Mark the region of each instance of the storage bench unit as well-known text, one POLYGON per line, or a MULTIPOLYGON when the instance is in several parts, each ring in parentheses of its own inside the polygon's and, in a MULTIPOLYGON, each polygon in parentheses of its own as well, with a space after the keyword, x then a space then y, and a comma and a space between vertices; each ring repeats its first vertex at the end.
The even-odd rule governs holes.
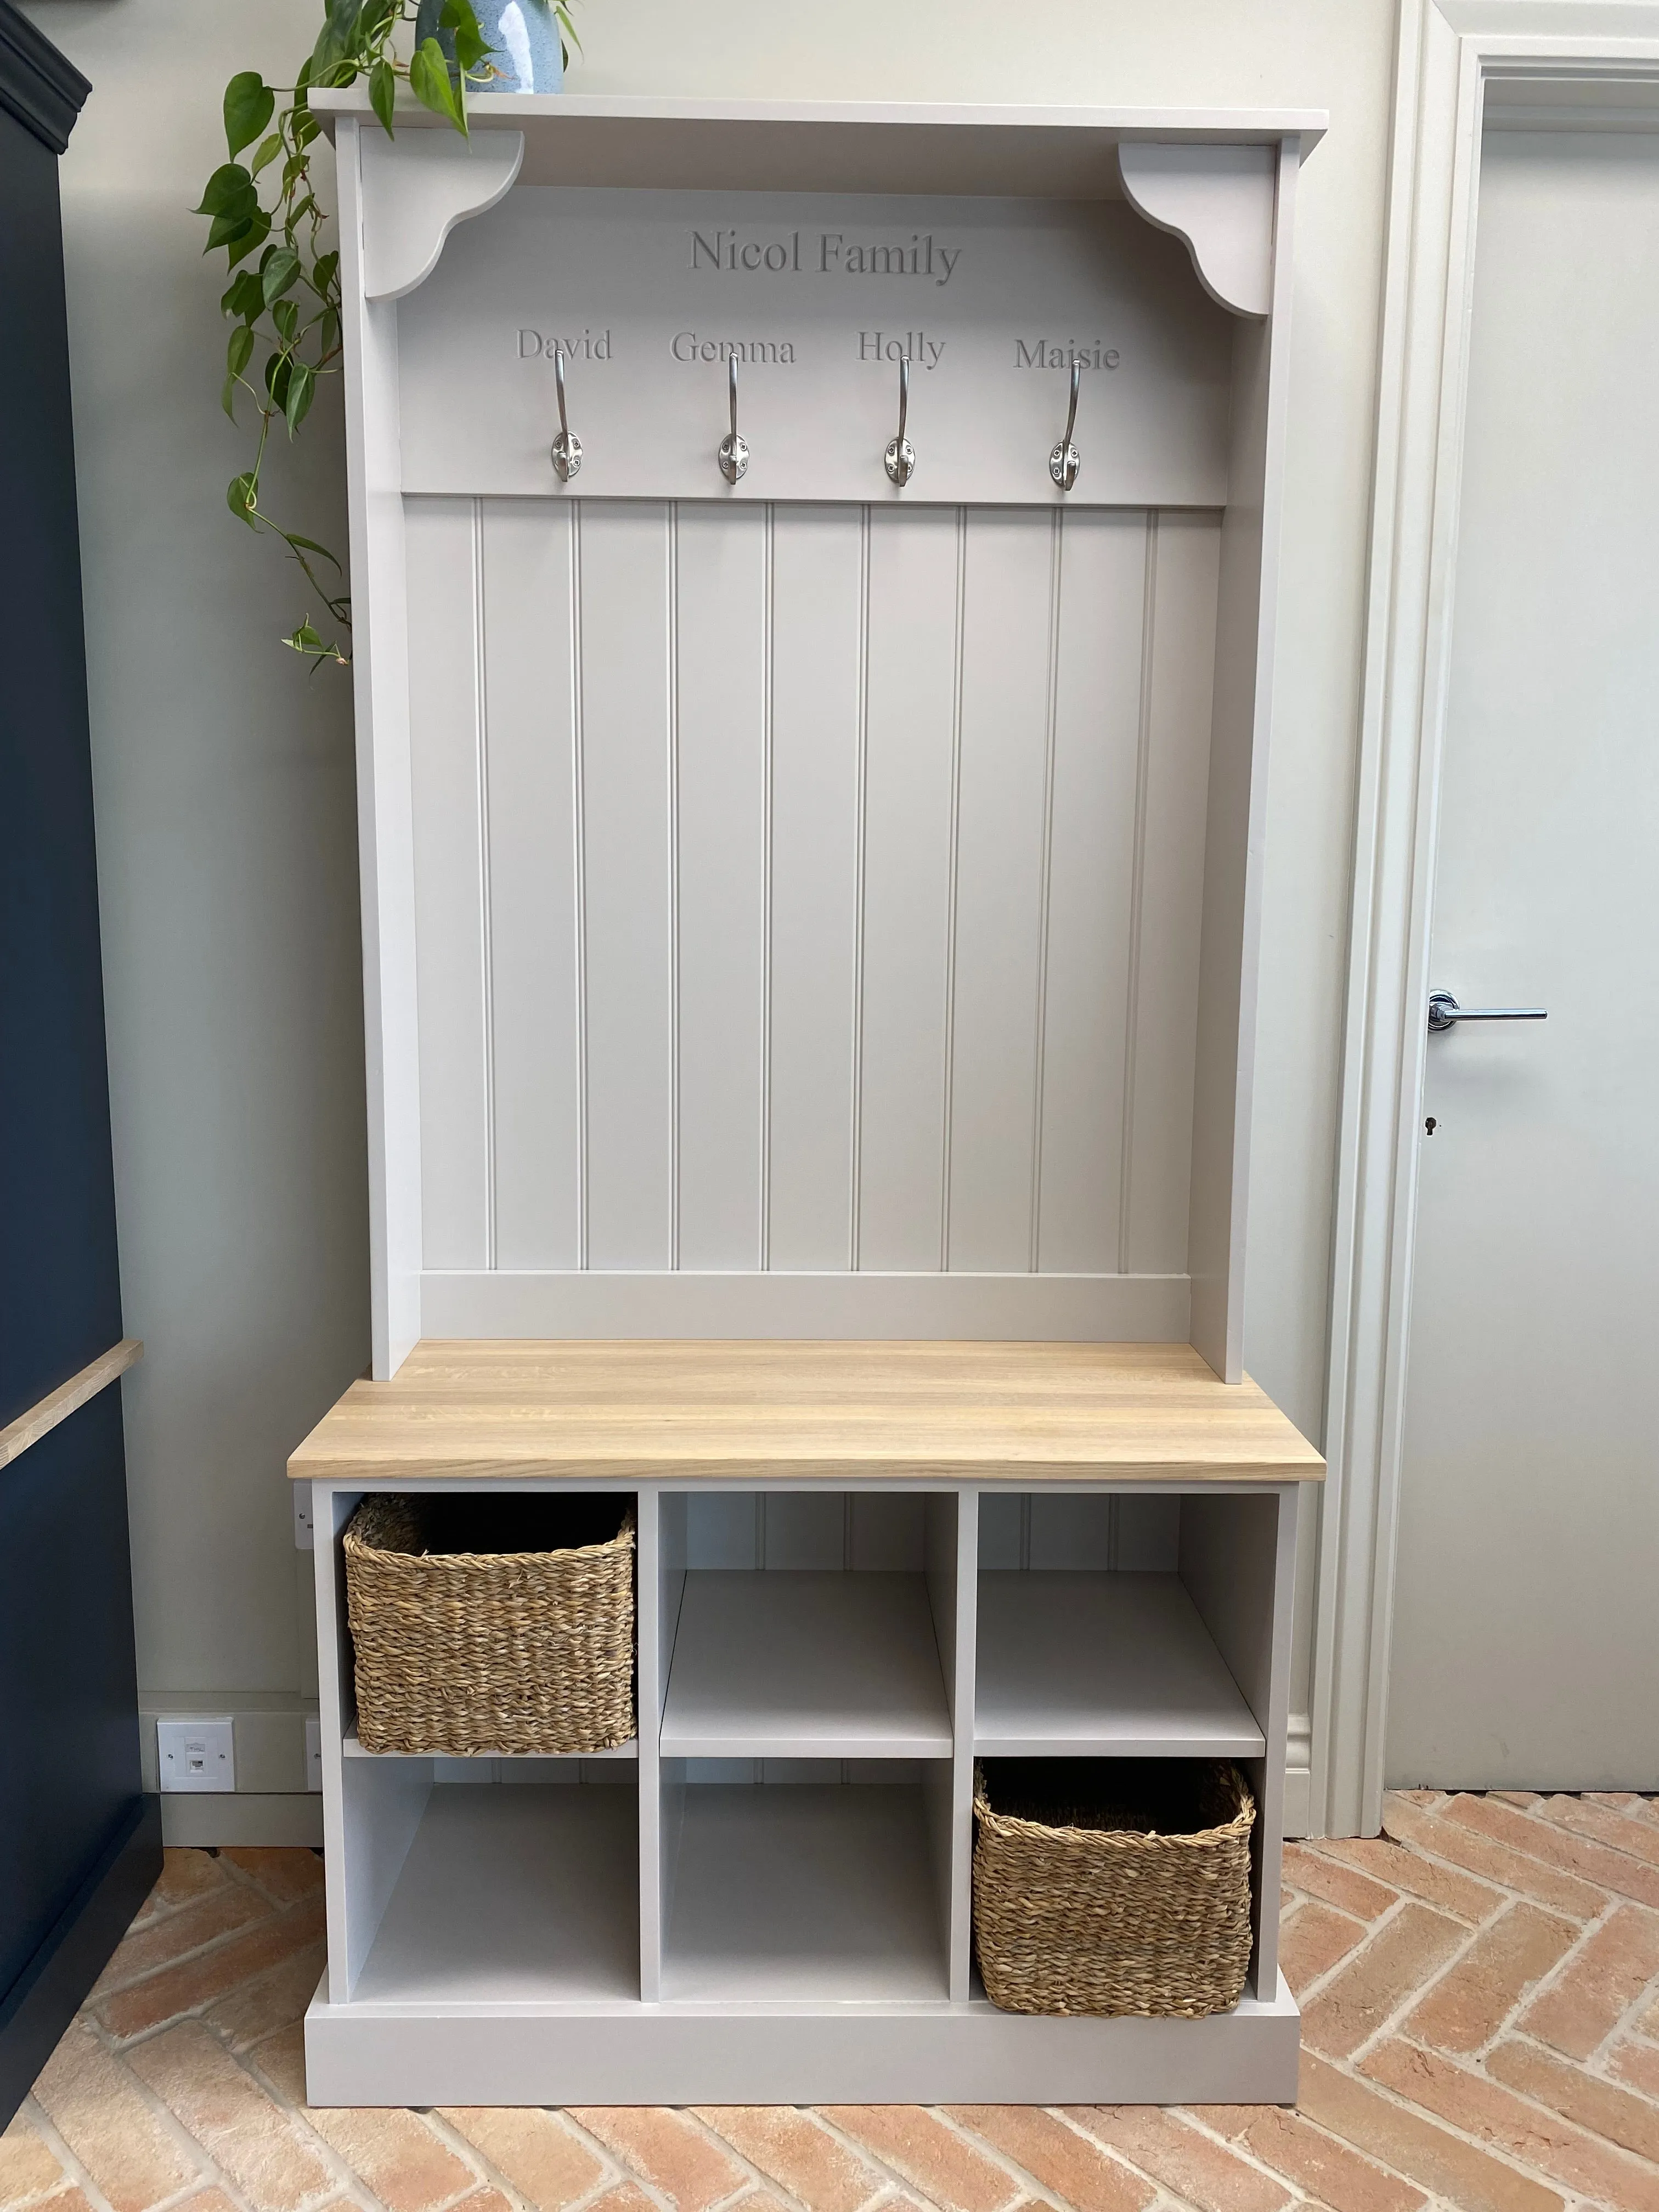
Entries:
POLYGON ((1224 1385, 1188 1346, 955 1344, 537 1344, 422 1343, 389 1383, 358 1382, 293 1456, 291 1473, 313 1487, 321 1673, 331 1970, 307 2022, 308 2091, 313 2103, 1289 2100, 1297 2086, 1297 2014, 1276 1966, 1277 1905, 1291 1581, 1298 1484, 1321 1474, 1319 1457, 1252 1384, 1224 1385), (639 1741, 595 1760, 370 1758, 356 1745, 339 1534, 365 1492, 428 1485, 623 1489, 639 1504, 639 1741), (1199 2021, 1030 2018, 997 2012, 975 1985, 969 1940, 974 1756, 1231 1756, 1255 1792, 1255 1951, 1247 1995, 1233 2014, 1199 2021))
POLYGON ((330 1969, 306 2030, 313 2102, 1289 2099, 1296 2090, 1297 2016, 1274 1961, 1296 1491, 1319 1459, 1243 1371, 1243 1317, 1256 981, 1297 174, 1325 124, 1318 114, 482 95, 465 141, 410 111, 388 139, 360 88, 313 93, 339 174, 368 1078, 374 1379, 354 1386, 292 1462, 316 1493, 330 1969), (355 1741, 337 1554, 354 1500, 427 1483, 623 1489, 638 1503, 638 1741, 601 1760, 367 1758, 355 1741), (1256 1794, 1254 1964, 1237 2009, 1200 2021, 1003 2015, 975 1990, 969 1934, 975 1754, 1237 1759, 1256 1794), (559 357, 581 470, 555 464, 559 357), (915 472, 887 471, 903 380, 915 472), (735 404, 749 465, 716 465, 735 404))

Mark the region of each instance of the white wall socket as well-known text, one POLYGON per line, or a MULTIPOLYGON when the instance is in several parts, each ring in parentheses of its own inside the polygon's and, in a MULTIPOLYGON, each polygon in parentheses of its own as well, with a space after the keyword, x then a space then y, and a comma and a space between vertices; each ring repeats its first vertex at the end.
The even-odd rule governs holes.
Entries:
POLYGON ((235 1790, 234 1723, 230 1717, 157 1719, 159 1786, 162 1792, 230 1792, 235 1790))
POLYGON ((323 1788, 322 1759, 319 1715, 308 1713, 305 1717, 305 1740, 307 1790, 319 1793, 323 1788))
POLYGON ((312 1486, 308 1481, 295 1480, 289 1484, 292 1492, 295 1548, 308 1552, 314 1548, 312 1486))

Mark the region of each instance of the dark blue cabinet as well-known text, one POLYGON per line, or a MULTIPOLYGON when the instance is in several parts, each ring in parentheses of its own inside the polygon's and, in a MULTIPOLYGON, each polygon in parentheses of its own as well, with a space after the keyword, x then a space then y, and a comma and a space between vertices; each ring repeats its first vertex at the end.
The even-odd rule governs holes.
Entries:
MULTIPOLYGON (((77 531, 57 162, 88 87, 9 2, 0 0, 0 610, 6 641, 0 692, 0 1431, 111 1349, 121 1337, 77 531)), ((6 1751, 0 1763, 0 2125, 21 2100, 161 1867, 159 1814, 141 1791, 120 1387, 112 1383, 0 1466, 0 1702, 6 1751)))

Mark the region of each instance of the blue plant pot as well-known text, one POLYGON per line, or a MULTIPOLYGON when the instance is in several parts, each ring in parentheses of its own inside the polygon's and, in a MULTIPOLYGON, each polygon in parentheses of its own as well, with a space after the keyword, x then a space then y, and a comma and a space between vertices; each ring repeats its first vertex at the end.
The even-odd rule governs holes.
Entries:
POLYGON ((492 92, 556 93, 562 88, 563 68, 559 23, 551 0, 474 0, 477 19, 483 35, 494 50, 489 58, 498 74, 487 88, 492 92))

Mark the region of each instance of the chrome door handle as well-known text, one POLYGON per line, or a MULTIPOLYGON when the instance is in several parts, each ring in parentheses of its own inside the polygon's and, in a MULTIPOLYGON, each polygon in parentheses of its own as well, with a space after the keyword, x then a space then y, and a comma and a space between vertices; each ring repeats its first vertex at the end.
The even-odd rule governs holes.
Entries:
POLYGON ((1545 1009, 1534 1007, 1504 1007, 1462 1008, 1449 991, 1431 991, 1429 996, 1427 1024, 1430 1033, 1439 1033, 1450 1030, 1461 1021, 1516 1021, 1542 1020, 1548 1018, 1545 1009))

